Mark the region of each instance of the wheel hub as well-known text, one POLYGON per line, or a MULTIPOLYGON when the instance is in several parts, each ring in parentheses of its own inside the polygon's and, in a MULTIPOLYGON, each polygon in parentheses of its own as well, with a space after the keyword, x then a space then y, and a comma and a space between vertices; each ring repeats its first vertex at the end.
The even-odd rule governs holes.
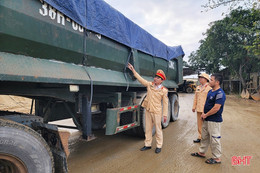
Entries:
POLYGON ((6 154, 0 154, 0 173, 28 173, 27 168, 21 160, 14 156, 6 154))

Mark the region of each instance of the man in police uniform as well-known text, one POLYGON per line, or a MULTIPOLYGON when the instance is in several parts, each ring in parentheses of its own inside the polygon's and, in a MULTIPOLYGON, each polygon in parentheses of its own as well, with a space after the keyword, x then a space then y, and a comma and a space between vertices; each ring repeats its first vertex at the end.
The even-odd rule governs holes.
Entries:
POLYGON ((142 106, 146 109, 145 116, 145 143, 144 147, 139 150, 144 151, 150 149, 151 149, 152 141, 152 133, 153 125, 155 125, 156 131, 156 144, 157 142, 155 153, 160 153, 163 143, 163 136, 161 124, 162 115, 163 113, 164 121, 165 123, 167 119, 168 109, 168 89, 161 85, 164 80, 166 80, 166 76, 162 70, 157 70, 157 72, 154 78, 154 82, 149 82, 142 78, 135 70, 133 66, 132 66, 129 62, 128 67, 133 73, 139 82, 147 88, 147 95, 145 99, 142 104, 142 106), (162 105, 163 102, 163 107, 162 105))
POLYGON ((196 88, 193 105, 192 111, 195 112, 196 109, 197 113, 197 118, 198 134, 198 138, 195 140, 192 141, 195 143, 200 143, 201 139, 201 134, 202 126, 203 122, 201 118, 201 114, 203 113, 205 102, 207 97, 208 91, 212 89, 209 85, 208 83, 209 81, 209 75, 205 73, 203 73, 199 75, 199 79, 200 85, 196 87, 196 88))

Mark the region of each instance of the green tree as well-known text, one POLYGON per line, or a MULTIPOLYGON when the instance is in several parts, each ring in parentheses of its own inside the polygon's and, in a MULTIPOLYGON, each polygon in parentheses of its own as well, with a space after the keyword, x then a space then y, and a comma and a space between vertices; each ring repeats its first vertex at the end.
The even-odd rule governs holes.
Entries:
MULTIPOLYGON (((243 9, 252 9, 259 10, 260 8, 260 0, 208 0, 208 1, 205 5, 201 5, 206 9, 207 12, 210 9, 214 9, 219 7, 222 6, 229 6, 229 10, 227 11, 232 11, 232 10, 241 8, 242 5, 243 9)), ((258 35, 253 41, 253 45, 248 45, 246 48, 248 51, 254 54, 259 56, 260 54, 260 35, 258 31, 258 35)), ((254 23, 254 26, 259 29, 260 27, 260 23, 259 21, 254 23)))
POLYGON ((240 8, 239 9, 233 10, 228 16, 221 20, 211 23, 210 27, 205 34, 206 38, 200 42, 201 44, 198 50, 192 53, 189 57, 189 62, 193 67, 198 68, 205 68, 206 71, 210 73, 218 72, 221 66, 227 67, 231 72, 231 73, 239 78, 244 88, 246 87, 246 73, 254 71, 259 70, 260 66, 260 58, 257 53, 257 46, 259 46, 259 42, 257 43, 254 41, 259 40, 259 35, 260 31, 256 24, 260 21, 260 14, 259 10, 252 9, 250 10, 244 10, 240 8))
POLYGON ((208 0, 208 1, 205 5, 201 5, 206 9, 206 11, 210 9, 214 9, 221 6, 229 6, 229 10, 231 11, 238 8, 242 6, 247 9, 253 9, 251 8, 258 9, 259 9, 260 5, 260 4, 259 0, 208 0))

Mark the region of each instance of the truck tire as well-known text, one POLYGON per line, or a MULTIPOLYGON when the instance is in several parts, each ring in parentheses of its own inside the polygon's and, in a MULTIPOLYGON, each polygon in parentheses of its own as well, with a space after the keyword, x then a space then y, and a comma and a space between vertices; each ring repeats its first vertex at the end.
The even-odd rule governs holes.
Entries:
POLYGON ((186 90, 187 93, 192 93, 193 91, 194 90, 190 87, 187 87, 186 90))
POLYGON ((164 129, 168 127, 171 119, 171 103, 169 98, 168 105, 168 111, 166 123, 163 122, 164 118, 162 115, 162 128, 164 129))
POLYGON ((178 119, 179 111, 179 103, 178 96, 175 94, 173 94, 170 98, 171 102, 170 100, 171 106, 171 121, 176 121, 178 119))
POLYGON ((11 173, 54 173, 54 166, 53 168, 54 163, 52 153, 48 145, 42 137, 36 132, 32 129, 28 127, 9 120, 1 119, 0 117, 0 172, 11 173))

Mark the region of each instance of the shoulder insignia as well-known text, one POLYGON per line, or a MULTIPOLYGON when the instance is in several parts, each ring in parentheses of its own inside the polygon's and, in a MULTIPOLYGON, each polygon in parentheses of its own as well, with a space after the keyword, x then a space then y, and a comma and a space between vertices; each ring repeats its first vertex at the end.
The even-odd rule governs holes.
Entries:
POLYGON ((168 90, 166 87, 162 86, 161 89, 165 89, 168 90))

